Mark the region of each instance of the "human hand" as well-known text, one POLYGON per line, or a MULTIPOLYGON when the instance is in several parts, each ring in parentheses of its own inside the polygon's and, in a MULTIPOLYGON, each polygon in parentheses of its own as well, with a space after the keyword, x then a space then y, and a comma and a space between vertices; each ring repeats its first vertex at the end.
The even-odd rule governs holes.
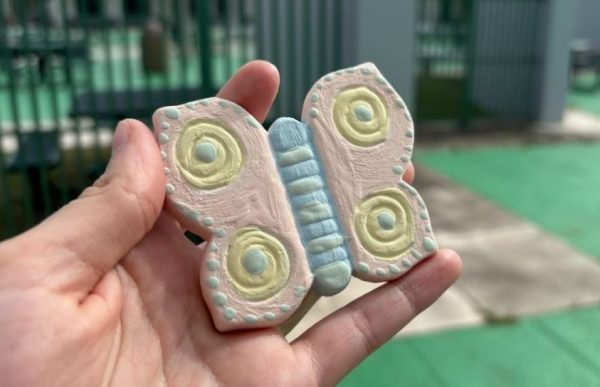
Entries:
MULTIPOLYGON (((324 319, 290 344, 275 328, 222 334, 216 331, 201 296, 198 275, 204 249, 189 242, 173 218, 162 210, 165 184, 158 147, 151 131, 138 121, 126 120, 119 124, 114 141, 112 158, 104 175, 78 198, 30 231, 0 244, 0 376, 3 386, 99 386, 201 385, 286 386, 333 385, 368 355, 392 336, 443 293, 459 275, 461 264, 456 253, 445 249, 424 261, 403 277, 380 287, 324 319)), ((218 95, 240 104, 260 121, 264 119, 277 92, 279 77, 273 65, 257 61, 243 66, 218 95)), ((415 173, 411 167, 405 176, 409 182, 415 173)))

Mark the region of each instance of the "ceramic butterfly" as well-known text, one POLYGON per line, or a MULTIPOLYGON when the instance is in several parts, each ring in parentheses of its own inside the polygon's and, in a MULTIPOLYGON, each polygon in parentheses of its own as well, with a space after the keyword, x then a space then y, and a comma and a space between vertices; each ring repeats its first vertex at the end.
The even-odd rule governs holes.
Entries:
POLYGON ((217 329, 221 331, 279 325, 288 319, 300 305, 308 290, 312 288, 321 295, 330 296, 344 290, 352 275, 368 281, 389 281, 402 275, 418 262, 438 250, 425 204, 415 189, 401 180, 411 157, 414 133, 413 123, 404 102, 373 64, 369 63, 325 75, 308 92, 302 112, 302 122, 289 118, 280 118, 273 123, 268 133, 243 107, 223 99, 210 98, 157 110, 152 118, 160 146, 166 177, 167 207, 185 228, 203 237, 208 243, 200 274, 201 289, 217 329))

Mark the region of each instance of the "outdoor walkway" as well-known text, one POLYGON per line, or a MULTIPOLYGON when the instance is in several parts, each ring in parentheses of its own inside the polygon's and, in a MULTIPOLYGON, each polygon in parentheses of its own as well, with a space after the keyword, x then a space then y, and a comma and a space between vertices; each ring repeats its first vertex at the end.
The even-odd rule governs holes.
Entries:
MULTIPOLYGON (((464 273, 458 282, 433 306, 407 326, 398 340, 389 342, 343 381, 342 386, 382 385, 431 386, 600 386, 600 335, 596 332, 600 322, 600 245, 596 242, 597 230, 592 226, 600 227, 600 198, 588 193, 600 190, 600 174, 595 173, 600 162, 600 144, 571 144, 503 147, 458 151, 421 152, 415 185, 428 204, 433 225, 440 245, 458 250, 464 261, 464 273)), ((292 333, 292 338, 327 314, 377 286, 354 280, 349 289, 336 297, 321 299, 292 333)))

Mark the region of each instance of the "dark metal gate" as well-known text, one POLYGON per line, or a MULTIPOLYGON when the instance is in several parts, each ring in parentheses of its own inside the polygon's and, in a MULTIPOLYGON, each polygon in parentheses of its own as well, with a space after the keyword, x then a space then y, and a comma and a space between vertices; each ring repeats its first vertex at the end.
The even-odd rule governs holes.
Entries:
POLYGON ((468 128, 475 119, 484 119, 530 120, 536 116, 538 105, 538 67, 540 63, 542 40, 545 35, 543 18, 547 0, 420 0, 419 4, 417 26, 417 119, 421 121, 454 121, 459 128, 468 128))

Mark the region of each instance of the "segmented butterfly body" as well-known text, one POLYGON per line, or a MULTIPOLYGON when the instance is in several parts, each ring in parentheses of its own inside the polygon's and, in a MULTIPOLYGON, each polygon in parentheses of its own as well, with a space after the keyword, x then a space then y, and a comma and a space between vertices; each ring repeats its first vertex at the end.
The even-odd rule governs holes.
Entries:
POLYGON ((402 100, 371 63, 325 75, 309 92, 303 106, 302 122, 289 118, 277 119, 267 134, 259 123, 240 106, 216 97, 157 110, 153 119, 167 178, 167 207, 184 227, 208 240, 200 275, 202 292, 217 328, 222 331, 277 325, 288 319, 300 305, 308 290, 312 288, 322 295, 333 295, 346 287, 352 275, 371 281, 388 281, 400 276, 437 249, 425 204, 415 189, 400 179, 410 160, 414 134, 412 120, 402 100))
POLYGON ((311 131, 306 125, 291 118, 280 118, 273 123, 269 130, 269 138, 281 177, 284 183, 309 264, 314 276, 313 286, 319 294, 328 296, 336 294, 345 288, 350 280, 352 271, 350 255, 336 215, 335 207, 327 186, 327 179, 323 173, 317 153, 312 142, 311 131))

